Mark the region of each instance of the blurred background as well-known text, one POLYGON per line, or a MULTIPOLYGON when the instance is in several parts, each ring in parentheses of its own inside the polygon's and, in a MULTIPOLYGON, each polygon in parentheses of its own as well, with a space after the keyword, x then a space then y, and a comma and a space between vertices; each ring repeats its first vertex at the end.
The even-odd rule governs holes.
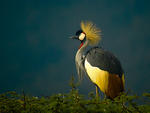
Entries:
MULTIPOLYGON (((69 82, 72 75, 77 79, 77 75, 74 60, 74 58, 80 42, 71 40, 67 37, 74 35, 76 31, 80 29, 80 22, 83 20, 89 20, 96 24, 102 31, 102 39, 99 45, 115 54, 120 60, 125 72, 126 86, 126 90, 131 89, 134 93, 141 94, 150 90, 150 18, 150 2, 143 0, 120 0, 122 1, 114 0, 60 0, 4 0, 0 1, 0 75, 0 93, 8 91, 17 91, 19 92, 23 90, 28 93, 34 95, 49 95, 57 93, 65 93, 70 91, 69 82)), ((79 87, 79 93, 86 94, 91 91, 96 91, 94 86, 86 76, 79 87)))

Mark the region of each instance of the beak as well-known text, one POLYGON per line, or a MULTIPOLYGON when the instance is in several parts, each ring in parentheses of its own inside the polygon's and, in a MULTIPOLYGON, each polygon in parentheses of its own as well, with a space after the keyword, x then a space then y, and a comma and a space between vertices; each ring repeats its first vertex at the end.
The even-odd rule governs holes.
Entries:
POLYGON ((78 36, 73 36, 71 37, 69 38, 71 39, 78 39, 78 36))

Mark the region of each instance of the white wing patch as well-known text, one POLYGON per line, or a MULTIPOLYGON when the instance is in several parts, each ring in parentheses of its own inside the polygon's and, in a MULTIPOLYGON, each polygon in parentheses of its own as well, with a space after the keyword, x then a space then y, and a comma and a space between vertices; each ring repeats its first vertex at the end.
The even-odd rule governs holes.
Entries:
POLYGON ((108 85, 109 73, 106 71, 102 70, 97 67, 92 66, 87 60, 86 58, 85 63, 85 69, 89 77, 92 81, 94 83, 98 85, 102 92, 104 92, 108 89, 108 85))
POLYGON ((92 81, 92 82, 96 83, 96 79, 97 77, 95 76, 98 76, 94 73, 97 73, 94 71, 99 70, 101 70, 99 68, 95 67, 92 66, 87 60, 86 58, 84 65, 85 63, 85 69, 88 75, 92 81))

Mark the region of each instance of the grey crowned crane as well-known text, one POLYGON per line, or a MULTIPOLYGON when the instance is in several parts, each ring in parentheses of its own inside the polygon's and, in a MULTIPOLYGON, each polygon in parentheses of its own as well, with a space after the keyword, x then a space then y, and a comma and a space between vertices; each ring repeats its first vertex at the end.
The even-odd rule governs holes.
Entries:
POLYGON ((91 22, 87 21, 88 22, 81 22, 81 29, 76 32, 75 36, 72 37, 72 39, 76 39, 80 41, 81 43, 81 44, 76 54, 75 59, 77 71, 79 78, 82 78, 84 74, 87 74, 91 81, 95 84, 96 88, 96 96, 98 96, 98 88, 108 97, 112 99, 119 95, 120 93, 124 91, 124 86, 125 82, 124 77, 124 73, 121 65, 118 59, 111 53, 110 52, 98 47, 97 46, 101 38, 101 34, 100 36, 101 31, 91 22), (87 51, 89 45, 91 48, 88 50, 87 51))

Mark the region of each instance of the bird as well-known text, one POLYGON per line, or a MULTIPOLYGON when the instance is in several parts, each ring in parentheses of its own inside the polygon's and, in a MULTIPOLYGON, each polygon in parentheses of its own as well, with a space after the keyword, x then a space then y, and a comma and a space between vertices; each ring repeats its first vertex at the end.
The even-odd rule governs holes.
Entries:
POLYGON ((73 39, 76 39, 80 41, 80 45, 78 50, 75 56, 75 62, 78 75, 80 80, 82 79, 84 75, 87 75, 88 77, 95 86, 96 88, 96 97, 99 97, 99 90, 98 92, 99 88, 108 98, 113 99, 118 96, 125 90, 125 83, 124 72, 120 62, 116 56, 110 52, 100 47, 98 47, 98 45, 101 39, 101 31, 93 22, 89 21, 81 21, 80 25, 80 29, 78 30, 77 31, 74 36, 70 37, 73 39))

